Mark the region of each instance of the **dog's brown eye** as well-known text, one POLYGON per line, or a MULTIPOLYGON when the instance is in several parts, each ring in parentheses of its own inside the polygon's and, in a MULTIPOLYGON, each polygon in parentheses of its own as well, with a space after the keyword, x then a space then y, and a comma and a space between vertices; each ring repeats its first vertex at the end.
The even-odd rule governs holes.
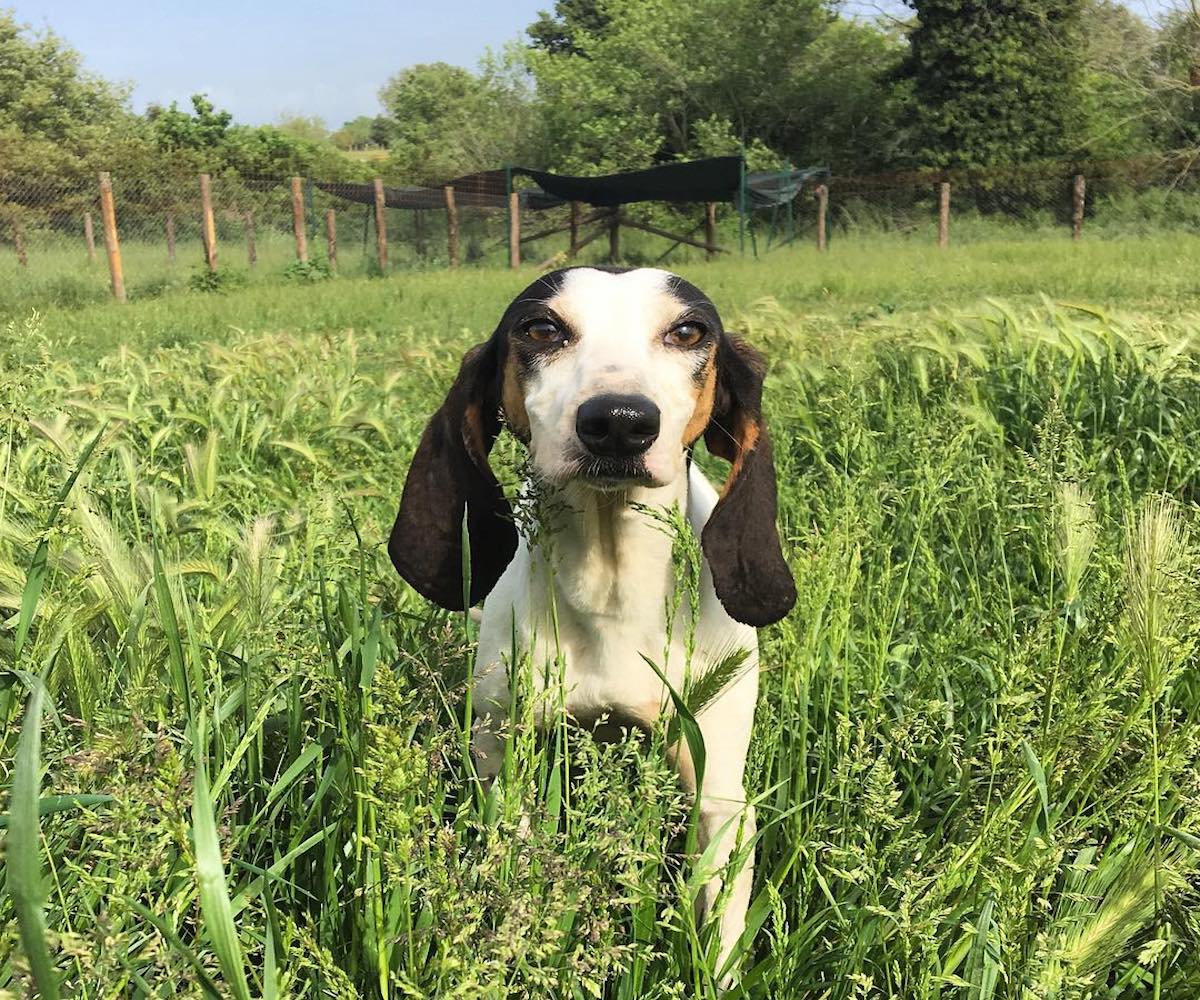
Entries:
POLYGON ((555 322, 547 319, 539 319, 530 321, 523 326, 523 332, 530 340, 540 344, 553 344, 565 340, 565 335, 555 322))
POLYGON ((708 332, 700 323, 686 322, 677 325, 669 330, 664 337, 668 345, 684 348, 689 348, 697 346, 708 332))

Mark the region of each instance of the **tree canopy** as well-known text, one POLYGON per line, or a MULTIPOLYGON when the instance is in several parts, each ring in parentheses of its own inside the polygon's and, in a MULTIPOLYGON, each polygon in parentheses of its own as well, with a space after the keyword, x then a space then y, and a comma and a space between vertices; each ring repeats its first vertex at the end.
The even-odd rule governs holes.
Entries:
POLYGON ((825 165, 842 174, 923 166, 984 166, 1053 158, 1114 158, 1200 143, 1200 15, 1182 5, 1153 26, 1114 0, 908 0, 906 16, 865 20, 847 15, 836 0, 559 0, 527 27, 525 40, 488 54, 474 70, 438 62, 404 67, 382 85, 378 112, 357 116, 333 131, 301 110, 271 125, 246 126, 198 92, 189 103, 132 112, 126 89, 87 73, 78 54, 51 32, 33 32, 0 11, 0 170, 8 174, 51 159, 45 171, 62 177, 164 156, 206 170, 282 175, 296 172, 348 178, 382 170, 396 183, 437 183, 463 173, 511 163, 590 174, 744 150, 753 166, 825 165), (386 148, 387 162, 370 164, 347 151, 386 148))

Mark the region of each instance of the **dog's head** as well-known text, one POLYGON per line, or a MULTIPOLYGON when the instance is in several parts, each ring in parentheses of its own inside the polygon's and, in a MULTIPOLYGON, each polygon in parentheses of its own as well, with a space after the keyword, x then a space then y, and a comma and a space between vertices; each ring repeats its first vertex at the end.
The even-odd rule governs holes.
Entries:
POLYGON ((616 270, 582 267, 553 272, 532 283, 509 305, 491 338, 468 352, 448 396, 427 427, 412 462, 388 550, 399 572, 423 595, 452 610, 464 608, 462 522, 466 512, 470 551, 470 604, 488 594, 517 549, 517 533, 507 501, 487 462, 502 420, 529 448, 536 475, 552 485, 571 481, 609 492, 633 485, 663 486, 686 474, 689 451, 702 435, 710 451, 733 463, 723 492, 701 536, 718 597, 734 619, 757 626, 779 620, 794 603, 795 591, 776 531, 776 484, 770 442, 760 409, 764 364, 756 350, 726 334, 713 302, 687 281, 659 269, 616 270))

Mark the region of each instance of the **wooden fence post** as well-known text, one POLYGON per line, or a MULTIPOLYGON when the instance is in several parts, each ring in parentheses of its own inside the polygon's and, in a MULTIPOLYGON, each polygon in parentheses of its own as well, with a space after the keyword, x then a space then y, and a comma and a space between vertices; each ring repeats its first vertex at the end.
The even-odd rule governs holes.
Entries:
POLYGON ((705 242, 709 248, 706 253, 706 259, 711 260, 716 256, 716 202, 709 201, 705 203, 705 242))
POLYGON ((119 302, 126 302, 126 296, 111 181, 110 172, 101 172, 99 176, 102 223, 114 297, 119 302))
POLYGON ((420 209, 413 210, 414 220, 414 228, 415 250, 418 258, 423 260, 426 253, 425 230, 425 221, 424 210, 420 209))
POLYGON ((570 204, 570 214, 569 229, 570 235, 569 256, 574 257, 578 250, 581 209, 579 201, 572 201, 570 204))
POLYGON ((176 260, 176 245, 175 216, 173 212, 168 212, 166 216, 165 225, 165 230, 167 245, 169 263, 174 264, 176 260))
POLYGON ((202 173, 199 178, 200 184, 202 215, 202 231, 207 269, 214 274, 217 268, 217 250, 215 224, 212 203, 210 174, 202 173))
POLYGON ((85 242, 87 247, 89 263, 95 263, 95 243, 92 213, 88 211, 84 213, 84 228, 85 242))
POLYGON ((509 235, 510 269, 517 269, 521 262, 520 239, 520 201, 518 192, 512 190, 509 194, 509 235))
POLYGON ((293 226, 297 259, 302 263, 308 263, 307 239, 302 181, 299 176, 292 176, 291 181, 291 188, 293 219, 293 226))
POLYGON ((618 208, 613 210, 609 226, 609 238, 610 248, 609 257, 610 263, 616 263, 620 258, 620 210, 618 208))
POLYGON ((827 248, 828 187, 824 183, 816 186, 815 190, 817 201, 817 233, 816 238, 818 251, 824 252, 827 248))
POLYGON ((939 186, 938 243, 939 248, 948 248, 951 184, 944 181, 939 186))
POLYGON ((447 214, 448 248, 449 268, 457 268, 459 264, 459 239, 458 216, 453 185, 443 187, 443 191, 447 214))
POLYGON ((243 221, 246 243, 248 264, 250 269, 256 268, 257 258, 255 223, 253 211, 247 210, 243 214, 243 221))
POLYGON ((382 179, 374 178, 374 204, 378 263, 381 274, 387 274, 387 243, 385 210, 386 206, 386 199, 382 179))
POLYGON ((22 225, 19 221, 13 220, 12 227, 14 246, 20 266, 23 268, 28 268, 28 258, 27 249, 24 236, 24 229, 22 225))
POLYGON ((332 207, 327 209, 326 216, 327 257, 329 267, 332 272, 337 272, 337 249, 336 216, 335 211, 332 207))
POLYGON ((1085 207, 1086 182, 1082 173, 1074 176, 1073 193, 1073 203, 1072 230, 1073 240, 1077 241, 1081 239, 1085 207))

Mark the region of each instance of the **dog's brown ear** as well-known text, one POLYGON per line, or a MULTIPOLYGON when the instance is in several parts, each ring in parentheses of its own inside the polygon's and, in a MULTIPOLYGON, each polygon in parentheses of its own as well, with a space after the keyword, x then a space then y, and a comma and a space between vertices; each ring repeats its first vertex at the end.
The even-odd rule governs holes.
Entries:
POLYGON ((445 400, 426 427, 412 461, 387 550, 399 574, 422 595, 448 610, 464 611, 462 523, 466 511, 470 554, 470 604, 475 604, 490 592, 516 551, 518 536, 508 501, 489 464, 488 456, 500 428, 500 402, 502 362, 498 337, 471 349, 464 357, 456 379, 445 400))
POLYGON ((786 616, 797 598, 791 572, 784 557, 776 525, 777 494, 771 442, 760 410, 765 364, 758 352, 742 341, 723 334, 717 351, 717 384, 712 415, 704 435, 709 451, 733 463, 722 493, 703 530, 701 538, 702 550, 709 565, 717 597, 733 619, 757 627, 768 625, 786 616))

